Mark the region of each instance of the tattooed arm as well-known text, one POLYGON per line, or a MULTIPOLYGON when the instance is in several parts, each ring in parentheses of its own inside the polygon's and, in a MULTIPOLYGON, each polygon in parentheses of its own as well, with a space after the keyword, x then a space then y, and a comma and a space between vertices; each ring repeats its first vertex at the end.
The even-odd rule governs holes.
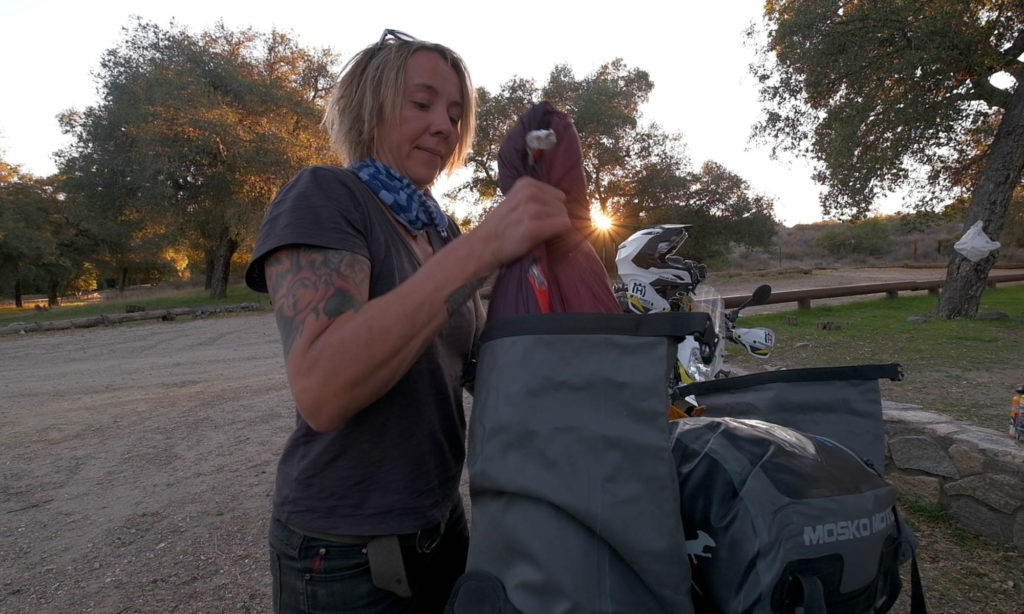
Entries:
POLYGON ((360 332, 361 311, 368 301, 370 262, 363 256, 350 252, 310 246, 289 246, 273 252, 265 261, 265 273, 283 346, 286 370, 298 410, 305 420, 316 430, 333 430, 384 392, 409 366, 393 377, 385 377, 378 392, 374 387, 375 379, 380 380, 379 370, 389 368, 387 354, 374 350, 387 343, 387 339, 375 340, 360 332), (337 399, 366 399, 359 403, 330 402, 337 399))
POLYGON ((480 277, 451 290, 446 294, 418 292, 416 277, 432 277, 429 268, 424 276, 423 270, 398 288, 371 301, 368 297, 370 263, 365 257, 349 252, 309 246, 289 246, 273 252, 265 262, 265 271, 284 350, 285 366, 300 415, 316 430, 332 430, 386 392, 408 370, 453 312, 472 297, 484 278, 480 277), (432 302, 430 294, 436 295, 437 308, 425 309, 423 304, 432 302), (421 299, 400 298, 411 290, 421 294, 421 299))
POLYGON ((512 191, 478 228, 454 240, 425 261, 421 269, 395 289, 369 300, 368 293, 370 264, 365 257, 349 252, 306 246, 288 246, 275 251, 265 261, 265 271, 284 348, 287 375, 298 410, 312 428, 322 431, 334 430, 390 389, 408 370, 447 321, 451 311, 469 300, 486 275, 532 248, 537 243, 569 228, 562 192, 533 180, 524 188, 512 191))
POLYGON ((358 311, 367 300, 368 292, 369 264, 366 258, 349 252, 312 247, 301 246, 277 251, 266 262, 265 270, 275 309, 275 316, 284 347, 285 359, 289 358, 294 344, 305 328, 329 322, 347 311, 358 311))
POLYGON ((365 257, 349 252, 309 246, 295 246, 276 250, 265 262, 265 271, 284 350, 285 364, 293 394, 302 417, 316 430, 332 430, 387 391, 411 366, 453 311, 471 297, 479 283, 471 281, 451 291, 431 316, 424 317, 423 310, 415 299, 404 305, 391 299, 406 293, 395 291, 372 301, 368 300, 370 263, 365 257))

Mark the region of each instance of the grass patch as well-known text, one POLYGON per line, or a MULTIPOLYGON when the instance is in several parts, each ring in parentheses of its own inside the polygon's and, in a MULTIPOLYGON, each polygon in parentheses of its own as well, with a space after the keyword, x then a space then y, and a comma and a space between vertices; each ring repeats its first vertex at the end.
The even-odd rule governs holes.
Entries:
POLYGON ((943 505, 925 502, 914 499, 901 501, 901 508, 906 512, 913 514, 918 518, 935 524, 953 522, 952 518, 947 507, 943 505))
POLYGON ((37 309, 33 307, 16 308, 12 305, 0 307, 0 327, 16 322, 30 323, 90 317, 106 314, 125 313, 127 305, 139 305, 152 310, 252 303, 269 304, 266 294, 254 292, 242 283, 228 285, 225 299, 210 299, 209 291, 201 288, 149 287, 134 288, 122 294, 112 291, 97 295, 94 299, 78 301, 68 299, 60 306, 47 309, 37 309))
MULTIPOLYGON (((1019 571, 1024 563, 1024 557, 1011 546, 1000 546, 964 528, 952 518, 947 507, 914 500, 901 500, 899 506, 903 518, 914 531, 919 541, 918 556, 929 612, 937 613, 985 612, 989 614, 1019 614, 1024 592, 1019 571)), ((904 591, 893 612, 908 612, 910 578, 908 565, 900 571, 904 582, 904 591)))
POLYGON ((905 376, 901 382, 881 381, 883 398, 894 402, 911 403, 989 428, 1001 431, 1005 429, 1009 416, 1009 404, 1014 388, 1024 382, 1020 366, 1020 348, 1024 346, 1024 285, 1006 285, 985 291, 978 317, 949 320, 936 317, 938 297, 924 295, 902 296, 895 300, 885 298, 767 314, 741 316, 739 326, 766 326, 776 332, 776 347, 772 355, 763 360, 751 357, 737 346, 729 344, 729 362, 746 372, 791 368, 897 362, 902 365, 905 376), (990 316, 999 311, 1002 317, 990 316))
POLYGON ((904 512, 907 522, 916 532, 934 530, 940 530, 959 544, 961 548, 973 549, 995 545, 984 538, 964 528, 952 515, 948 507, 942 504, 926 502, 909 498, 900 500, 900 509, 904 512))

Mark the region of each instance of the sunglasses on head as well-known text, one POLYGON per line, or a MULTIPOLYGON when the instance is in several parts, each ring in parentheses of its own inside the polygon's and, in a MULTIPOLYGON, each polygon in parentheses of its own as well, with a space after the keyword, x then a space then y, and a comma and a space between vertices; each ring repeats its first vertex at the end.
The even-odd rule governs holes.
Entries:
POLYGON ((404 32, 393 29, 385 29, 383 32, 374 49, 374 53, 378 52, 389 37, 400 41, 411 42, 420 40, 404 32))

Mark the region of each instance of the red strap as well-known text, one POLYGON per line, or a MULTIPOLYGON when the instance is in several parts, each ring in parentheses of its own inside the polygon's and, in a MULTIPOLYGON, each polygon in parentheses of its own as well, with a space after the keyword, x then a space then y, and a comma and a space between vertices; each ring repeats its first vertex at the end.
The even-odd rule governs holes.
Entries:
POLYGON ((528 279, 531 285, 541 313, 551 313, 551 305, 548 282, 540 264, 535 262, 531 264, 528 270, 528 279))

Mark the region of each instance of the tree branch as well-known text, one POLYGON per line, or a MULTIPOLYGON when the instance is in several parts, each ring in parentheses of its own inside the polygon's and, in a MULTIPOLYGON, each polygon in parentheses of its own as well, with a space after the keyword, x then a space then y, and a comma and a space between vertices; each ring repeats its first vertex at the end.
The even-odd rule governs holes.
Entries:
POLYGON ((991 107, 1005 108, 1010 99, 1010 93, 992 85, 986 77, 974 77, 971 80, 973 94, 972 98, 983 101, 991 107))
POLYGON ((1002 54, 1004 56, 1005 60, 1004 68, 1008 70, 1010 66, 1018 63, 1018 59, 1024 52, 1024 30, 1022 30, 1010 47, 1003 51, 1002 54))
POLYGON ((1024 80, 1024 62, 1017 61, 1003 67, 1003 70, 1007 72, 1013 76, 1019 84, 1024 80))

